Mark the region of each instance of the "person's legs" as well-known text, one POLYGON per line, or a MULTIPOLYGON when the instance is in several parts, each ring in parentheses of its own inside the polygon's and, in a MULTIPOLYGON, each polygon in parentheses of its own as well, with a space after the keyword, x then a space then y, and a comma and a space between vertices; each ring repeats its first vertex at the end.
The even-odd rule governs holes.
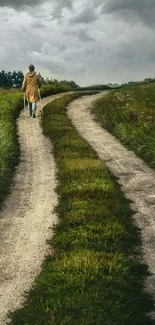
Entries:
POLYGON ((32 117, 36 117, 35 115, 37 104, 36 106, 36 102, 33 102, 32 105, 32 117))
POLYGON ((30 102, 28 102, 28 107, 30 116, 32 116, 32 103, 30 102))

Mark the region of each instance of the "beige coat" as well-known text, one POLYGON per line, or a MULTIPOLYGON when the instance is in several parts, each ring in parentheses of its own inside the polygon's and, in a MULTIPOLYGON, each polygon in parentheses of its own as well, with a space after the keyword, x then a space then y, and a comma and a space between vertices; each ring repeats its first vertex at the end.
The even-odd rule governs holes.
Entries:
POLYGON ((22 87, 26 94, 26 98, 28 102, 37 102, 39 98, 38 91, 38 87, 42 86, 41 85, 39 77, 35 71, 33 72, 29 72, 25 74, 24 79, 22 86, 22 87))

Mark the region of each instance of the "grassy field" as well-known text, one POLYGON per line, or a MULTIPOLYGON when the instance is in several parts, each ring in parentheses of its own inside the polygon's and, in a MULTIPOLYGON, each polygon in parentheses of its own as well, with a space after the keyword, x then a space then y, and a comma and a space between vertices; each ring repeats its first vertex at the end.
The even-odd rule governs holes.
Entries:
POLYGON ((155 168, 155 84, 150 84, 148 85, 144 85, 112 91, 104 97, 96 102, 93 107, 92 111, 95 115, 96 120, 106 129, 119 139, 123 144, 134 151, 140 157, 147 163, 148 163, 150 167, 155 168))
POLYGON ((153 309, 153 303, 151 297, 144 292, 144 280, 148 274, 147 267, 139 262, 140 242, 139 230, 131 223, 132 213, 129 206, 129 202, 124 197, 115 179, 85 140, 81 138, 67 116, 66 109, 69 102, 78 97, 78 93, 57 99, 45 107, 42 125, 44 134, 52 139, 53 151, 57 165, 59 184, 57 190, 59 198, 59 204, 56 210, 59 217, 59 222, 55 229, 55 234, 49 245, 51 245, 51 253, 44 262, 42 271, 37 278, 33 287, 27 297, 27 301, 23 308, 12 314, 12 325, 143 325, 155 324, 146 314, 153 309))

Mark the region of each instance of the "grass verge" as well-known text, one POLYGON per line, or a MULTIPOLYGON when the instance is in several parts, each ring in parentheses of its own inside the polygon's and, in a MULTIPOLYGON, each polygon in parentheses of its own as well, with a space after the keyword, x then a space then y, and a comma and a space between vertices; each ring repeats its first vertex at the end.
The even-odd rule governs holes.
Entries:
POLYGON ((59 184, 57 189, 59 197, 59 204, 56 210, 59 217, 59 222, 55 227, 55 234, 51 242, 52 253, 48 256, 43 265, 43 269, 37 278, 33 287, 27 295, 27 300, 23 307, 11 315, 11 325, 132 325, 140 325, 155 324, 146 313, 153 309, 153 302, 151 297, 144 292, 144 279, 148 275, 147 266, 139 262, 139 246, 140 240, 139 231, 132 223, 132 214, 128 202, 124 197, 115 179, 100 160, 87 142, 79 135, 66 114, 66 107, 71 101, 80 95, 74 94, 57 99, 44 108, 43 129, 45 135, 51 138, 53 146, 53 152, 57 163, 59 184))
POLYGON ((1 205, 9 191, 12 180, 14 169, 17 164, 19 160, 20 151, 17 134, 16 125, 15 121, 20 111, 23 106, 23 103, 20 92, 11 92, 1 91, 0 94, 0 205, 1 205))
POLYGON ((106 129, 116 137, 128 148, 132 150, 147 163, 150 167, 155 168, 155 84, 148 84, 119 90, 111 92, 95 103, 92 111, 95 115, 95 119, 106 129))

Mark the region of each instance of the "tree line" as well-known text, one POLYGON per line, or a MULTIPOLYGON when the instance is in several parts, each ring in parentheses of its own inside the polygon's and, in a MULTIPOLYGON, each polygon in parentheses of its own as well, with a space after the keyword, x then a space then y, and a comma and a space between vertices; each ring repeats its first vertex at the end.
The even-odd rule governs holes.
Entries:
MULTIPOLYGON (((0 88, 6 89, 15 88, 21 88, 24 77, 24 75, 22 71, 12 71, 14 72, 2 70, 0 72, 0 88)), ((44 78, 39 72, 38 74, 39 76, 42 84, 63 84, 69 86, 74 89, 80 88, 79 87, 73 80, 69 81, 65 80, 60 81, 56 79, 48 78, 44 78)))

